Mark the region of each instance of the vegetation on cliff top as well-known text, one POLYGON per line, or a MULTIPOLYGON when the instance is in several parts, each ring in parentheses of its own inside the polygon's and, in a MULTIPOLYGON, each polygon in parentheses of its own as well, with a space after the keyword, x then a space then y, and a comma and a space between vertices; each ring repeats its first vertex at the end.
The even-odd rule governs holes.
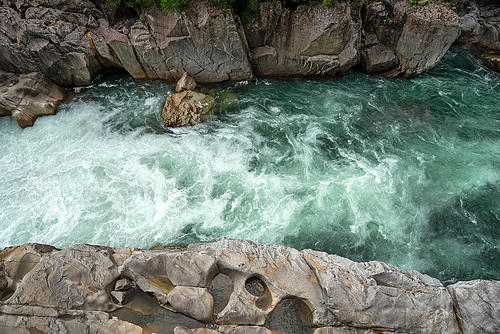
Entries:
MULTIPOLYGON (((120 5, 124 5, 128 7, 139 8, 155 7, 167 12, 181 11, 189 7, 189 0, 104 0, 105 4, 111 6, 120 5)), ((210 0, 211 3, 221 8, 232 7, 241 12, 242 12, 246 9, 254 7, 264 0, 210 0)), ((303 4, 323 3, 326 6, 330 6, 337 2, 341 2, 345 0, 280 0, 282 4, 288 7, 294 7, 303 4)))

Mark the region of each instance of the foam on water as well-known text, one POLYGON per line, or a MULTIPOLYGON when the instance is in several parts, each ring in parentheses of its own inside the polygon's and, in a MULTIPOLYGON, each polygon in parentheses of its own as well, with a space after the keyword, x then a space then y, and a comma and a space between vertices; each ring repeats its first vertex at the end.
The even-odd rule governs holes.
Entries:
POLYGON ((443 64, 426 74, 412 80, 392 80, 352 73, 339 81, 265 80, 216 88, 218 92, 230 91, 239 95, 236 102, 221 109, 213 122, 188 128, 166 129, 161 126, 159 115, 166 97, 173 89, 172 85, 158 82, 138 83, 126 76, 114 74, 97 79, 93 86, 77 90, 56 116, 38 119, 34 127, 21 130, 11 118, 0 118, 0 163, 4 168, 0 181, 0 247, 30 242, 48 243, 60 247, 81 243, 148 248, 155 246, 182 245, 192 242, 217 240, 223 237, 244 238, 259 242, 282 244, 298 248, 312 248, 338 254, 359 261, 382 260, 404 268, 424 271, 447 282, 476 278, 500 279, 500 110, 498 103, 500 76, 485 69, 471 56, 455 50, 448 53, 443 64))

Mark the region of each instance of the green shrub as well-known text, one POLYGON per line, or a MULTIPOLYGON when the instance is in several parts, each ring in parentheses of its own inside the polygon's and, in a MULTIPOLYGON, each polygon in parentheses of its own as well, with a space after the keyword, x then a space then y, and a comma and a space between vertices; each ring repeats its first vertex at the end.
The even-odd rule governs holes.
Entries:
MULTIPOLYGON (((189 7, 189 0, 103 0, 106 5, 111 6, 122 5, 138 9, 151 7, 160 9, 166 12, 182 11, 189 7)), ((264 0, 210 0, 211 3, 221 8, 225 8, 232 7, 235 11, 243 16, 243 21, 248 20, 256 9, 258 4, 264 0)), ((332 6, 335 2, 344 1, 350 1, 348 0, 280 0, 285 7, 295 7, 302 4, 312 4, 321 2, 326 6, 332 6)))

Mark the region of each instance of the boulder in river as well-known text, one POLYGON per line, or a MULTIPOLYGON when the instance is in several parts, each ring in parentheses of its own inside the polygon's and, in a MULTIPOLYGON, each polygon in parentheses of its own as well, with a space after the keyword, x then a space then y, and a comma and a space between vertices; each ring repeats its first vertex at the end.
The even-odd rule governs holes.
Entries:
POLYGON ((179 93, 169 95, 167 99, 161 115, 161 118, 165 126, 170 127, 177 127, 195 125, 207 121, 212 117, 215 104, 214 98, 210 96, 192 91, 186 90, 179 93))

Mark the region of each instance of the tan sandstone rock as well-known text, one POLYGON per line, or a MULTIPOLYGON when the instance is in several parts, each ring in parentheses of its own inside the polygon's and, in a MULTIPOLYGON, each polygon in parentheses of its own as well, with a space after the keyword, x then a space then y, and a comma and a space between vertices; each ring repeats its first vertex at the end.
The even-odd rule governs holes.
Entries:
POLYGON ((208 95, 186 90, 180 93, 172 94, 168 96, 161 115, 161 118, 165 126, 170 127, 178 127, 198 124, 210 120, 213 115, 213 111, 215 104, 214 98, 208 95))
POLYGON ((197 85, 194 79, 189 76, 187 72, 185 72, 182 77, 178 81, 175 89, 177 93, 181 92, 185 90, 189 90, 193 91, 196 87, 197 85))
POLYGON ((55 114, 59 105, 66 97, 66 91, 62 88, 55 84, 44 75, 35 72, 30 74, 12 75, 4 74, 5 81, 0 84, 0 114, 7 115, 9 112, 22 128, 32 126, 38 117, 55 114))

